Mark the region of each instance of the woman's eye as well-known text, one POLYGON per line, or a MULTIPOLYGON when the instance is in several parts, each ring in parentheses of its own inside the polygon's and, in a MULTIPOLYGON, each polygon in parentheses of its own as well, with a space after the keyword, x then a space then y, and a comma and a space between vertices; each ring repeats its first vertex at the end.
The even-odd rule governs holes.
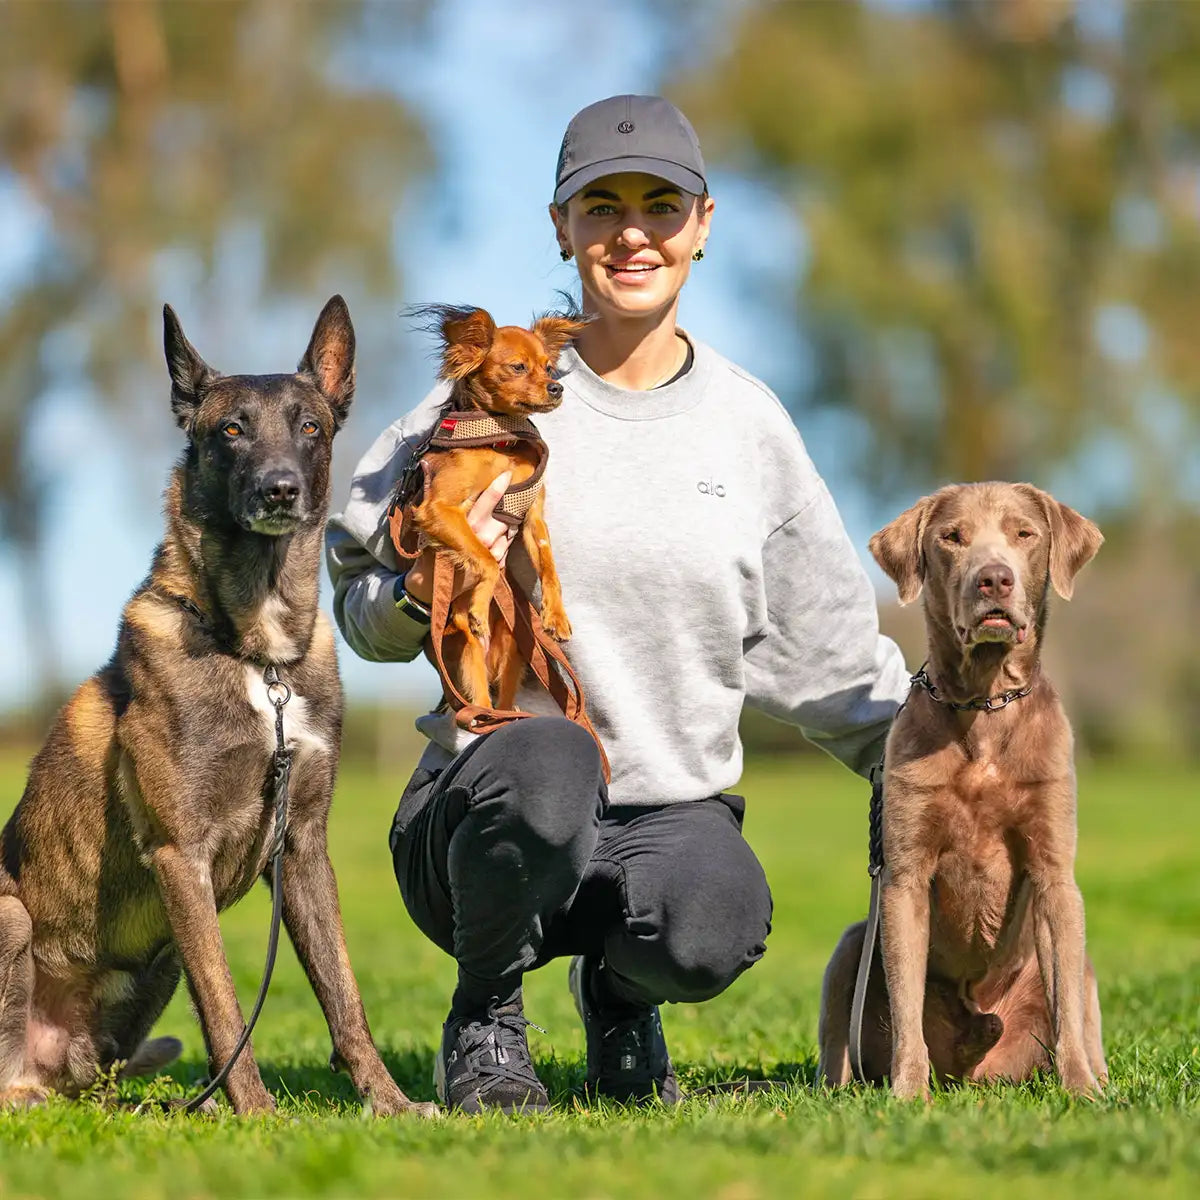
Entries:
POLYGON ((650 207, 649 212, 656 215, 669 214, 673 214, 680 211, 679 207, 667 201, 657 201, 650 207))
POLYGON ((241 436, 244 432, 241 426, 235 422, 229 422, 223 428, 223 432, 228 438, 233 439, 241 436))
POLYGON ((306 435, 311 436, 319 432, 319 427, 315 421, 306 420, 301 427, 301 431, 306 435))
POLYGON ((608 204, 599 204, 587 209, 588 216, 607 216, 612 215, 617 211, 614 205, 608 204))
POLYGON ((526 372, 527 368, 526 364, 522 362, 512 362, 509 365, 511 371, 515 374, 522 374, 526 372))
POLYGON ((953 544, 960 544, 962 539, 958 529, 951 529, 943 532, 941 536, 943 541, 953 544))

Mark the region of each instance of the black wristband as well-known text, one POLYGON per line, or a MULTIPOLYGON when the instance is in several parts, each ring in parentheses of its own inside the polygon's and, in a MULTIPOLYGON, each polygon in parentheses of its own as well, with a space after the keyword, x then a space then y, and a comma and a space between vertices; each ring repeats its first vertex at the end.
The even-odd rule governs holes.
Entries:
POLYGON ((398 575, 393 586, 393 599, 396 608, 404 612, 414 620, 424 624, 431 624, 431 612, 429 608, 410 594, 405 587, 405 575, 398 575))

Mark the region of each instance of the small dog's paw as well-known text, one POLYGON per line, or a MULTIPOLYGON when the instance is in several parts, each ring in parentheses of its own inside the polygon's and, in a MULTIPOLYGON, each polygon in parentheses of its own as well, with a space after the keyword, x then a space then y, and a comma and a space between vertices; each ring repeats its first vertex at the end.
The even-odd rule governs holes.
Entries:
POLYGON ((468 627, 472 635, 481 640, 487 636, 488 629, 486 620, 473 612, 468 614, 468 627))
POLYGON ((33 1085, 20 1085, 0 1090, 0 1108, 23 1109, 36 1107, 46 1102, 50 1096, 48 1090, 42 1087, 33 1085))
POLYGON ((564 642, 570 639, 572 635, 572 629, 566 614, 560 609, 547 611, 540 614, 543 627, 549 636, 559 642, 564 642))

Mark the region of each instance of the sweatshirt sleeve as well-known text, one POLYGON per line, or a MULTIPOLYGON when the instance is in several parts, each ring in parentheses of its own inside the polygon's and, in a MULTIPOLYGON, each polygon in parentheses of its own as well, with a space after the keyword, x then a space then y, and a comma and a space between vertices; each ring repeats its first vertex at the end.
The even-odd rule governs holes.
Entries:
POLYGON ((333 615, 349 647, 362 658, 373 661, 408 662, 420 655, 429 627, 396 608, 393 597, 395 582, 408 568, 396 556, 387 526, 387 514, 398 477, 409 461, 411 450, 432 425, 446 397, 446 387, 438 387, 410 414, 387 428, 362 458, 352 481, 349 501, 343 511, 329 518, 325 538, 326 560, 334 590, 333 615))
POLYGON ((798 726, 807 738, 863 776, 882 758, 884 742, 895 712, 908 691, 908 673, 898 646, 879 632, 874 592, 825 485, 820 479, 806 506, 768 535, 764 548, 763 567, 767 609, 766 629, 754 639, 745 656, 747 702, 772 716, 798 726))

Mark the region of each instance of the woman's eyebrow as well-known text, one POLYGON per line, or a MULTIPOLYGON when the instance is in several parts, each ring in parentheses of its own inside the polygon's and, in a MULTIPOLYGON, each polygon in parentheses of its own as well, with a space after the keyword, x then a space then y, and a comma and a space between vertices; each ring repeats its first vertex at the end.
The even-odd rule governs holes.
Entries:
POLYGON ((620 198, 616 193, 600 189, 591 189, 584 193, 584 199, 596 198, 619 202, 620 198))
POLYGON ((679 189, 673 186, 665 186, 654 189, 644 194, 643 201, 648 201, 659 198, 666 195, 682 195, 679 189))

